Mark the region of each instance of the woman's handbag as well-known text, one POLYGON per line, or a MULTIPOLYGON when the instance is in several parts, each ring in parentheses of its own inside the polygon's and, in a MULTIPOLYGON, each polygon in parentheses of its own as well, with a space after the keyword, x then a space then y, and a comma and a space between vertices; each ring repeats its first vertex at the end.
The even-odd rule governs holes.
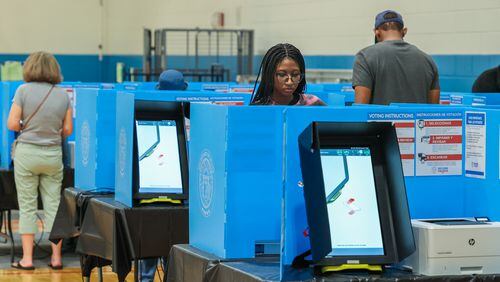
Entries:
MULTIPOLYGON (((27 126, 33 117, 34 117, 45 102, 51 93, 54 87, 54 85, 52 85, 45 97, 43 99, 32 114, 26 118, 26 121, 20 121, 21 127, 20 131, 18 132, 22 133, 23 130, 27 128, 27 126)), ((17 137, 13 142, 11 146, 11 159, 14 160, 15 154, 15 149, 17 145, 17 137)))

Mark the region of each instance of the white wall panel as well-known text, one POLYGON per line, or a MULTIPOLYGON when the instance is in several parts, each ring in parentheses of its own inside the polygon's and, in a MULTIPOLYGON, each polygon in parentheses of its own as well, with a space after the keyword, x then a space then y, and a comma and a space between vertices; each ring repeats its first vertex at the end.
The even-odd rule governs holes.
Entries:
POLYGON ((99 0, 0 0, 0 53, 14 54, 31 52, 41 50, 62 54, 97 54, 100 40, 100 11, 99 0))
POLYGON ((373 23, 376 13, 386 9, 395 9, 402 13, 409 31, 406 39, 431 54, 500 54, 500 26, 498 22, 500 15, 500 0, 405 0, 399 1, 379 0, 192 0, 0 0, 0 53, 26 53, 42 49, 57 53, 76 54, 96 54, 98 43, 103 42, 105 54, 142 54, 142 31, 143 27, 156 28, 179 28, 210 27, 213 13, 217 11, 225 12, 226 28, 255 29, 255 50, 260 55, 271 46, 280 42, 289 42, 296 45, 307 55, 344 55, 353 54, 373 41, 373 23))

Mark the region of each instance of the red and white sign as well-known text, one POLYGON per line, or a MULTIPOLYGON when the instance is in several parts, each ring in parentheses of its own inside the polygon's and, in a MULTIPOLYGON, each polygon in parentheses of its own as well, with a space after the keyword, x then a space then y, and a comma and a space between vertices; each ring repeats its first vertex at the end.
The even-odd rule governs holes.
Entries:
POLYGON ((403 170, 405 176, 414 176, 415 161, 415 153, 414 149, 415 137, 415 120, 400 120, 398 121, 394 121, 394 126, 396 129, 400 151, 403 170))
POLYGON ((461 119, 417 119, 416 138, 416 176, 423 176, 446 175, 462 175, 462 142, 463 138, 462 133, 462 127, 463 123, 461 119))
POLYGON ((251 93, 249 94, 253 93, 253 87, 249 88, 250 87, 242 87, 236 88, 238 87, 234 87, 232 88, 231 88, 229 92, 232 93, 251 93))

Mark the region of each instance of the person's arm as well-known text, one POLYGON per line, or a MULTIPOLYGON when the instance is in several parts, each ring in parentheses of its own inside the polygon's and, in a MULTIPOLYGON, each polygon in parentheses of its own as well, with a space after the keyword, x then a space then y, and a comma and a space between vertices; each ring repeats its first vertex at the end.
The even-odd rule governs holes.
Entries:
POLYGON ((62 133, 63 137, 66 137, 72 134, 73 130, 72 108, 73 107, 68 107, 68 109, 66 113, 64 118, 63 123, 62 133))
POLYGON ((439 74, 438 69, 432 58, 429 57, 431 61, 431 65, 434 73, 434 77, 430 87, 430 89, 427 95, 427 103, 432 104, 439 104, 440 102, 440 87, 439 74))
POLYGON ((10 110, 8 119, 7 124, 8 129, 14 131, 19 132, 21 129, 21 125, 20 123, 22 115, 22 108, 14 102, 12 105, 10 110))
POLYGON ((356 86, 355 89, 355 103, 360 104, 369 104, 371 100, 372 93, 371 89, 363 86, 356 86))
POLYGON ((439 104, 440 100, 440 89, 432 89, 434 90, 430 90, 428 94, 427 101, 430 104, 439 104))

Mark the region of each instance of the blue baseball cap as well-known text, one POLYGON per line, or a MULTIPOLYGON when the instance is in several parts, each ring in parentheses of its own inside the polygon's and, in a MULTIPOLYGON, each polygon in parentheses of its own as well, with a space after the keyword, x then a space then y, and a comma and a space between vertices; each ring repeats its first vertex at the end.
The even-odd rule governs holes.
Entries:
POLYGON ((158 91, 159 90, 184 90, 187 88, 187 84, 185 81, 182 73, 176 70, 168 70, 164 71, 160 74, 157 86, 158 91))
POLYGON ((375 28, 377 28, 386 23, 391 22, 393 22, 400 23, 403 27, 404 25, 403 19, 401 15, 395 11, 391 10, 387 10, 377 14, 377 15, 375 19, 375 28), (386 16, 388 13, 392 13, 396 15, 396 17, 386 18, 386 16))

